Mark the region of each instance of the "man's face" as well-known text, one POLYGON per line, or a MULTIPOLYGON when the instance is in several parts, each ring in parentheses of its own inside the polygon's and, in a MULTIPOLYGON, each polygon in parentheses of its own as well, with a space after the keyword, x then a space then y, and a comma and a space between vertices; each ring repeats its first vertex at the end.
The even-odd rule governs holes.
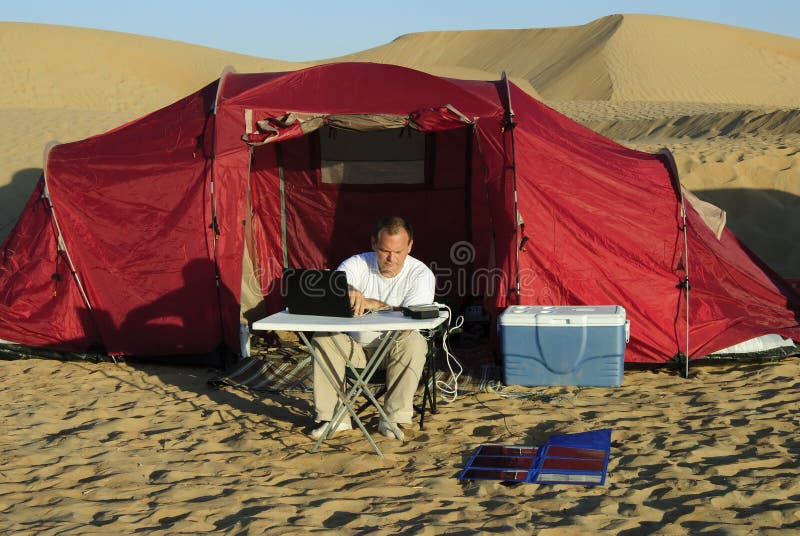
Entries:
POLYGON ((379 271, 385 277, 393 277, 399 274, 406 258, 410 252, 413 243, 405 229, 401 229, 395 234, 390 234, 383 228, 376 239, 372 236, 372 248, 376 255, 379 271))

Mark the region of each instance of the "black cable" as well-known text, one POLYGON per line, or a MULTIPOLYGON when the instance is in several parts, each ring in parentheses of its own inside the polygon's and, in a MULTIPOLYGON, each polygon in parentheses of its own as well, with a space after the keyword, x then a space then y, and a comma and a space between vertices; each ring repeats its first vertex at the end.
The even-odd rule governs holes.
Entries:
POLYGON ((473 393, 473 396, 478 403, 487 409, 501 415, 503 420, 504 425, 509 435, 515 437, 525 437, 525 435, 512 432, 509 427, 506 418, 506 414, 490 407, 478 398, 478 393, 473 393))

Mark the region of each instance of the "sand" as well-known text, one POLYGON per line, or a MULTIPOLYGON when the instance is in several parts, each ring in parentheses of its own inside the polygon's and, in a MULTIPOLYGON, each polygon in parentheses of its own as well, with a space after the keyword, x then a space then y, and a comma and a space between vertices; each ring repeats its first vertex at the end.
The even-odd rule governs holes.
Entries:
MULTIPOLYGON (((800 359, 779 362, 697 366, 688 380, 670 371, 628 370, 622 388, 526 387, 533 400, 505 399, 494 393, 473 394, 441 405, 439 414, 429 417, 424 431, 408 428, 406 444, 376 436, 387 457, 379 459, 358 430, 339 434, 314 455, 309 437, 310 393, 254 394, 232 389, 214 390, 205 384, 214 373, 207 370, 148 365, 33 360, 4 362, 0 391, 0 477, 0 531, 7 533, 76 534, 144 533, 167 534, 303 534, 316 531, 343 534, 458 534, 500 532, 512 534, 586 534, 601 530, 617 534, 784 534, 800 525, 800 467, 797 438, 800 359), (608 475, 605 487, 518 485, 509 487, 496 482, 460 482, 455 477, 474 448, 480 443, 540 444, 552 433, 579 432, 607 427, 614 429, 608 475)), ((366 418, 374 430, 376 422, 372 413, 366 418)))
MULTIPOLYGON (((159 533, 164 534, 446 533, 577 534, 786 534, 800 528, 800 463, 797 437, 800 359, 784 361, 696 366, 687 380, 672 370, 627 370, 621 389, 559 387, 525 390, 531 400, 505 399, 494 393, 473 394, 443 405, 423 432, 410 428, 406 444, 378 438, 387 458, 379 459, 358 432, 343 433, 312 455, 309 431, 310 393, 257 394, 206 386, 215 372, 203 368, 45 360, 0 361, 0 532, 23 534, 159 533), (541 444, 549 434, 586 431, 606 427, 614 429, 607 485, 596 488, 459 482, 455 477, 473 448, 480 443, 541 444)), ((341 59, 398 63, 445 76, 496 79, 503 70, 526 91, 574 119, 629 146, 650 152, 666 146, 674 152, 684 186, 726 210, 728 225, 782 276, 800 277, 800 39, 695 21, 642 15, 611 15, 581 27, 412 34, 341 59)), ((97 134, 168 104, 213 81, 229 64, 241 72, 295 69, 308 65, 245 56, 186 44, 119 33, 17 23, 0 23, 0 179, 0 240, 9 233, 42 170, 42 149, 51 139, 66 142, 97 134)))

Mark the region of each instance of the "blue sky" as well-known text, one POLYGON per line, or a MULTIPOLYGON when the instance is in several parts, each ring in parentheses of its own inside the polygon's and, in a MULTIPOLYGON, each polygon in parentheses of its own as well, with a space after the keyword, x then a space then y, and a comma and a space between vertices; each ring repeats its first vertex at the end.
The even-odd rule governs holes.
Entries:
POLYGON ((439 30, 530 28, 577 25, 614 13, 646 13, 696 19, 733 25, 800 38, 800 3, 796 0, 683 0, 638 1, 626 0, 560 0, 553 1, 491 0, 374 0, 370 1, 260 0, 241 2, 194 0, 139 0, 122 2, 90 0, 13 0, 0 2, 0 21, 47 23, 126 32, 164 38, 262 57, 297 61, 333 57, 381 45, 405 33, 439 30))

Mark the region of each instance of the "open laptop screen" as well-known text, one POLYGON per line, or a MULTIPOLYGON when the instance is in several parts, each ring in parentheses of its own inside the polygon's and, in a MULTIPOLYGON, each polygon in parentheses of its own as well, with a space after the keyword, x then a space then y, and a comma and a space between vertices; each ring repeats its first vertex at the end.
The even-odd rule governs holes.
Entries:
POLYGON ((285 269, 283 275, 283 287, 286 292, 286 304, 289 313, 296 314, 342 317, 349 317, 353 315, 350 305, 347 279, 344 271, 321 270, 315 269, 285 269))

